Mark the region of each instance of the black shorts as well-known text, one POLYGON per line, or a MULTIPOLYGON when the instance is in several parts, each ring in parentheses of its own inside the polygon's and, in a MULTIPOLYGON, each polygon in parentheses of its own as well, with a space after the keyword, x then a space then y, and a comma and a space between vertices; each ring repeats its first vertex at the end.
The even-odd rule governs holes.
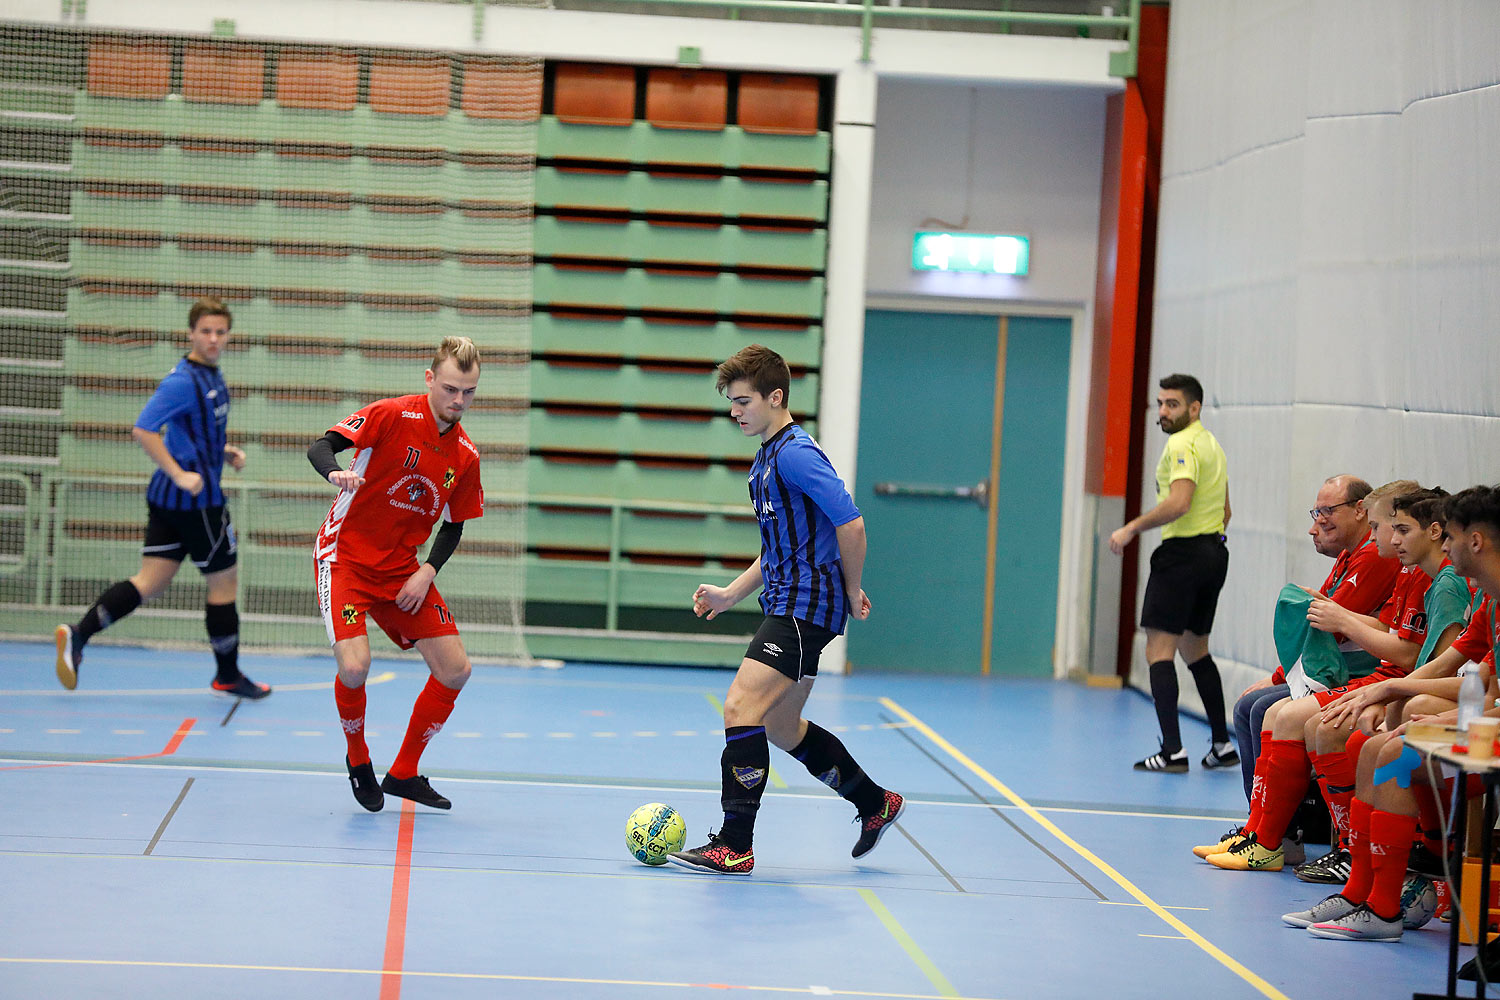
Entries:
POLYGON ((1151 554, 1149 577, 1141 610, 1141 627, 1178 635, 1188 632, 1206 636, 1211 632, 1219 594, 1227 575, 1228 553, 1224 536, 1216 534, 1167 539, 1151 554))
POLYGON ((190 556, 195 566, 205 575, 234 567, 237 561, 237 541, 227 507, 221 506, 190 510, 172 510, 148 504, 148 516, 142 555, 179 561, 190 556))
POLYGON ((768 665, 795 681, 805 677, 816 677, 821 651, 839 634, 815 624, 788 616, 778 615, 766 617, 748 646, 745 657, 768 665))

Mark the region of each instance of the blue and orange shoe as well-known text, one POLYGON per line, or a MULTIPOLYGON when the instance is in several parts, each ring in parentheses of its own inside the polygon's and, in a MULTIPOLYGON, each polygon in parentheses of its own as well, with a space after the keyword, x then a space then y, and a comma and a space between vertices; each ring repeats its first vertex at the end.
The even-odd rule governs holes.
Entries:
POLYGON ((750 875, 754 867, 753 849, 735 851, 717 833, 710 831, 708 843, 696 849, 674 852, 666 860, 676 865, 692 870, 725 875, 750 875))
POLYGON ((269 696, 272 692, 272 688, 266 684, 254 682, 242 673, 234 681, 224 682, 217 679, 211 683, 211 688, 214 693, 221 696, 239 698, 250 700, 259 700, 269 696))
POLYGON ((899 794, 886 789, 881 811, 872 815, 859 817, 861 833, 851 852, 853 858, 861 858, 873 850, 889 827, 895 823, 904 810, 904 798, 899 794))

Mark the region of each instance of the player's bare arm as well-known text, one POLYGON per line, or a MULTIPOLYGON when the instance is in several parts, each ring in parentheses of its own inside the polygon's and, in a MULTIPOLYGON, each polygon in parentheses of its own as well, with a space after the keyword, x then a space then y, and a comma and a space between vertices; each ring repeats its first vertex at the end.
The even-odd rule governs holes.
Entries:
POLYGON ((132 429, 132 436, 154 462, 172 481, 179 488, 194 496, 198 495, 203 491, 205 484, 202 476, 198 473, 184 470, 167 449, 163 434, 136 427, 132 429))
POLYGON ((867 549, 867 540, 862 516, 835 528, 846 592, 850 603, 850 614, 857 619, 864 620, 868 618, 871 608, 871 603, 861 587, 862 571, 867 549))
POLYGON ((225 445, 224 452, 226 460, 236 472, 242 470, 246 464, 247 459, 245 451, 237 446, 229 445, 225 445))
POLYGON ((1190 508, 1196 485, 1191 479, 1183 478, 1172 481, 1168 494, 1152 508, 1112 533, 1109 544, 1112 553, 1120 555, 1129 544, 1143 532, 1172 522, 1186 514, 1190 508))
POLYGON ((696 616, 710 620, 733 607, 760 587, 763 581, 760 556, 726 588, 708 584, 700 584, 693 595, 693 608, 696 616))

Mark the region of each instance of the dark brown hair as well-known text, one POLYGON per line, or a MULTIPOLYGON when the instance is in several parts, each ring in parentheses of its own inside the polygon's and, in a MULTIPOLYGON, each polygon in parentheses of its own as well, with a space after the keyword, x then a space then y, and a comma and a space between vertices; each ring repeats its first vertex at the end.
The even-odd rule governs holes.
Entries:
POLYGON ((782 407, 788 406, 789 400, 790 370, 784 358, 773 350, 758 344, 753 344, 741 350, 718 366, 716 373, 716 390, 722 394, 733 381, 747 380, 755 392, 767 397, 778 388, 783 392, 782 407))
POLYGON ((203 316, 223 316, 226 321, 226 326, 232 328, 232 316, 229 310, 220 299, 210 296, 203 296, 198 299, 190 309, 188 318, 189 322, 188 330, 194 330, 198 322, 203 316))

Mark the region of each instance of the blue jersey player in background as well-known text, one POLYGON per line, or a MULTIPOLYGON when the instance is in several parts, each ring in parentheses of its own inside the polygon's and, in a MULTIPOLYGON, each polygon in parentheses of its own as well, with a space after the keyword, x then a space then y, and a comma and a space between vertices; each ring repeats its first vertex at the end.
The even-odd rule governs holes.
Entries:
POLYGON ((162 381, 136 421, 131 434, 157 466, 147 489, 147 520, 140 572, 130 578, 110 585, 76 624, 56 627, 56 675, 66 689, 76 689, 84 645, 94 635, 166 590, 185 558, 190 556, 207 584, 205 625, 217 665, 212 690, 227 696, 257 699, 270 695, 271 687, 251 681, 238 668, 237 559, 235 537, 221 483, 225 459, 237 470, 245 466, 245 451, 226 442, 230 395, 218 363, 233 320, 229 311, 218 298, 200 298, 189 310, 189 351, 162 381))
POLYGON ((730 414, 745 434, 762 440, 747 481, 761 536, 761 555, 727 587, 700 584, 693 597, 695 614, 712 619, 762 587, 760 602, 765 617, 746 652, 724 701, 725 749, 721 758, 723 825, 704 846, 670 855, 671 863, 708 873, 748 875, 753 869, 752 831, 770 767, 769 744, 782 748, 857 808, 861 831, 851 854, 857 859, 868 853, 903 811, 903 798, 870 779, 836 736, 801 717, 825 646, 843 631, 848 615, 865 620, 872 607, 860 584, 866 548, 863 518, 844 484, 817 443, 793 421, 788 406, 790 372, 784 358, 767 348, 752 344, 717 367, 717 389, 730 400, 730 414))

